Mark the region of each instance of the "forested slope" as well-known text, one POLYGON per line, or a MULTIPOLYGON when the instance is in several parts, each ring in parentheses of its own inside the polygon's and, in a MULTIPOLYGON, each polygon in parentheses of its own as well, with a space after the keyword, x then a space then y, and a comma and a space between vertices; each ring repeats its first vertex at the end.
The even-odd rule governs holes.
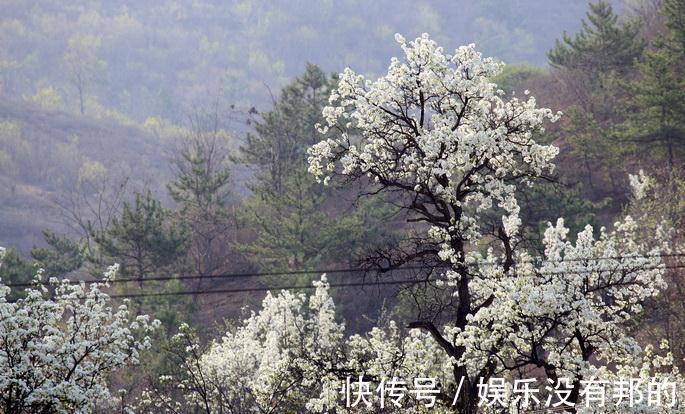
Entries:
POLYGON ((67 207, 72 196, 77 197, 96 190, 92 186, 108 177, 112 186, 119 180, 131 179, 131 188, 147 185, 159 189, 170 173, 163 143, 158 137, 138 127, 125 125, 113 120, 98 120, 57 109, 46 109, 31 103, 5 99, 0 102, 0 157, 1 161, 0 190, 0 244, 15 246, 24 251, 42 241, 41 232, 46 229, 60 230, 74 234, 66 225, 64 214, 69 212, 60 210, 59 203, 67 207))
POLYGON ((483 52, 511 63, 544 64, 546 51, 562 31, 576 32, 586 7, 586 1, 503 0, 442 2, 438 1, 381 0, 377 1, 340 0, 336 1, 184 1, 62 1, 44 0, 27 7, 23 1, 3 1, 0 27, 0 93, 16 97, 30 97, 44 103, 63 106, 77 112, 97 113, 114 111, 141 122, 148 116, 158 116, 180 122, 188 109, 217 97, 242 105, 263 107, 269 105, 268 85, 275 91, 300 72, 307 61, 321 65, 325 70, 338 72, 352 63, 365 73, 382 73, 389 57, 393 55, 392 38, 397 31, 411 37, 426 31, 442 42, 452 44, 476 43, 483 52))

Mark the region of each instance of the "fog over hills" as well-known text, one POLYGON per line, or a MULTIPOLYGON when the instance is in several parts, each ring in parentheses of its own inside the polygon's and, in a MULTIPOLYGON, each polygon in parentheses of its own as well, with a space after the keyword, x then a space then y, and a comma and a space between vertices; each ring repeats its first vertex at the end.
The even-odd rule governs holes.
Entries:
POLYGON ((473 42, 485 53, 509 63, 523 62, 545 66, 545 54, 563 31, 576 32, 587 8, 585 0, 555 1, 540 0, 428 1, 389 0, 365 1, 356 0, 220 1, 216 0, 106 1, 40 1, 4 0, 0 20, 0 90, 5 95, 55 100, 67 108, 92 114, 112 110, 141 122, 148 116, 159 116, 179 122, 189 109, 216 98, 247 106, 265 107, 271 102, 266 85, 275 91, 303 70, 306 61, 314 63, 329 71, 339 71, 348 65, 363 73, 376 74, 384 70, 389 58, 399 53, 392 36, 398 31, 410 39, 426 31, 440 43, 450 48, 473 42))
MULTIPOLYGON (((244 122, 254 114, 269 111, 281 88, 302 72, 309 61, 329 72, 340 72, 346 65, 373 78, 384 71, 390 58, 401 53, 393 35, 398 32, 410 39, 425 32, 448 49, 474 42, 480 51, 506 62, 546 67, 546 53, 564 32, 577 32, 587 9, 587 1, 505 0, 463 1, 355 0, 229 1, 209 0, 109 1, 3 0, 0 21, 0 186, 3 208, 0 212, 1 243, 17 246, 24 251, 42 240, 41 229, 50 228, 65 231, 54 209, 55 200, 87 181, 112 176, 132 178, 138 188, 151 187, 164 199, 170 171, 167 154, 192 115, 213 110, 221 119, 221 128, 230 131, 231 148, 236 148, 252 125, 244 122)), ((249 171, 233 165, 233 192, 244 197, 249 171)), ((516 74, 510 80, 520 83, 516 74)), ((523 77, 533 72, 522 70, 523 77)))

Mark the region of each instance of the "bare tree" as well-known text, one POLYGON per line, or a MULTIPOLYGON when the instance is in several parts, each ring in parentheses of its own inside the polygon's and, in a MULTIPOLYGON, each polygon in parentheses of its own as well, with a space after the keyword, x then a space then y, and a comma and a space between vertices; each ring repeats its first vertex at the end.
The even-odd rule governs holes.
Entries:
POLYGON ((68 42, 68 47, 64 57, 65 63, 70 74, 70 81, 78 93, 80 113, 85 115, 85 100, 90 87, 105 71, 107 66, 105 61, 101 60, 97 55, 101 43, 100 39, 89 35, 75 35, 70 38, 68 42))
POLYGON ((177 148, 172 155, 171 163, 176 178, 167 187, 170 195, 179 206, 178 217, 183 226, 187 227, 190 240, 188 255, 189 264, 197 275, 201 276, 198 282, 198 289, 202 288, 203 278, 220 270, 227 264, 229 256, 225 248, 228 244, 233 221, 229 210, 231 174, 228 165, 228 140, 229 136, 221 126, 218 103, 210 113, 197 112, 189 118, 187 133, 179 140, 177 148))
POLYGON ((130 186, 130 179, 126 176, 107 174, 103 174, 96 177, 80 180, 73 186, 52 200, 58 211, 59 220, 84 241, 90 259, 98 257, 94 235, 105 231, 109 226, 113 218, 118 215, 125 200, 127 192, 130 186))

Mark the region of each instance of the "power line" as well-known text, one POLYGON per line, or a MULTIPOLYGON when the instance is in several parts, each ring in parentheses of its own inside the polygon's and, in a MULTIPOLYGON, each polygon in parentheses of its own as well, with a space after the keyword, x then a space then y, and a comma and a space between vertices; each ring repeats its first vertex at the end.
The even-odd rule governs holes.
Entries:
MULTIPOLYGON (((314 289, 317 287, 310 284, 306 285, 291 285, 272 287, 239 288, 231 289, 205 290, 170 292, 150 292, 110 295, 111 298, 127 298, 148 297, 171 296, 197 295, 226 293, 248 293, 270 291, 274 290, 305 289, 314 289)), ((400 285, 404 284, 408 285, 423 284, 438 281, 446 281, 443 279, 428 278, 424 279, 418 279, 368 282, 328 283, 329 288, 340 288, 369 286, 400 285)), ((674 269, 685 268, 685 264, 681 265, 644 267, 630 270, 645 270, 668 269, 674 269)), ((559 275, 581 273, 579 270, 575 272, 555 272, 551 274, 559 275)), ((626 269, 617 269, 621 271, 626 269)))
MULTIPOLYGON (((370 269, 348 268, 346 269, 325 269, 303 270, 272 272, 256 272, 228 273, 204 275, 187 275, 167 276, 149 277, 141 280, 129 278, 115 279, 109 281, 109 283, 129 283, 162 281, 211 279, 264 277, 273 276, 290 276, 320 274, 363 273, 370 273, 381 272, 381 269, 370 269)), ((515 264, 538 263, 563 263, 587 261, 617 260, 628 259, 676 257, 684 257, 685 253, 673 253, 671 254, 643 255, 613 256, 588 258, 575 258, 556 260, 530 260, 520 261, 515 264)), ((450 266, 445 264, 429 265, 407 266, 391 270, 395 271, 423 270, 441 268, 450 268, 450 266)), ((102 283, 102 280, 65 280, 64 283, 76 284, 83 283, 87 284, 102 283)), ((35 282, 18 283, 6 284, 7 287, 30 287, 35 285, 35 282)), ((500 262, 485 261, 476 263, 479 265, 502 265, 500 262)), ((50 285, 50 281, 44 281, 39 283, 45 285, 50 285)), ((553 272, 541 272, 538 274, 556 274, 553 272)), ((588 270, 592 272, 596 270, 588 270)))
MULTIPOLYGON (((297 285, 273 287, 240 288, 232 289, 209 290, 191 291, 167 292, 151 292, 127 294, 120 294, 110 295, 111 298, 132 298, 143 297, 166 296, 193 295, 225 293, 243 293, 260 292, 276 290, 285 290, 314 289, 317 287, 310 284, 308 285, 297 285)), ((417 284, 436 281, 439 279, 425 279, 421 280, 414 279, 410 280, 378 281, 371 284, 367 282, 329 283, 328 284, 329 288, 341 288, 371 286, 386 285, 417 284)))
MULTIPOLYGON (((132 298, 145 297, 178 296, 214 294, 265 292, 263 291, 296 289, 301 290, 315 289, 317 286, 309 285, 291 285, 272 287, 239 288, 231 289, 205 290, 169 292, 150 292, 108 295, 112 298, 132 298)), ((377 281, 372 283, 366 282, 328 283, 329 288, 341 288, 371 286, 396 285, 406 284, 408 285, 423 284, 438 281, 446 281, 443 279, 427 278, 425 279, 397 280, 393 281, 377 281)), ((638 270, 673 269, 685 268, 685 264, 681 265, 644 267, 633 269, 612 269, 615 270, 629 270, 634 271, 638 270)), ((558 275, 584 273, 582 270, 572 272, 550 272, 545 274, 554 274, 558 275)), ((594 272, 598 270, 588 270, 594 272)), ((537 273, 541 275, 546 273, 537 273)))
MULTIPOLYGON (((271 272, 254 272, 232 273, 201 275, 186 275, 170 276, 152 277, 139 279, 124 278, 111 280, 107 283, 125 283, 148 282, 160 281, 183 280, 188 280, 233 278, 237 279, 244 278, 278 276, 291 276, 315 274, 362 273, 372 273, 374 270, 369 270, 357 268, 351 268, 341 269, 323 269, 271 272)), ((408 270, 419 270, 438 267, 441 266, 433 266, 423 265, 421 266, 410 266, 394 269, 395 271, 408 270)), ((72 284, 77 284, 83 282, 87 284, 98 283, 102 283, 102 280, 65 280, 65 282, 72 284)), ((8 287, 29 287, 36 284, 28 281, 24 283, 7 284, 8 287)), ((44 281, 40 284, 49 285, 50 281, 44 281)))

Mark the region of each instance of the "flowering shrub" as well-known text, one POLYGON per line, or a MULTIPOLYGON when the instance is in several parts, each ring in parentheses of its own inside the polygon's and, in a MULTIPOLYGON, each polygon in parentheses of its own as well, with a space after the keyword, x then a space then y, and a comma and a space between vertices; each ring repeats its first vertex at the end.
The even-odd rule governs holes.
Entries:
POLYGON ((11 288, 0 284, 0 411, 7 413, 47 412, 68 413, 92 412, 95 406, 108 406, 110 395, 106 381, 108 375, 118 368, 138 362, 139 351, 150 346, 148 334, 158 323, 143 315, 132 318, 126 303, 117 307, 112 306, 109 296, 103 291, 115 276, 117 266, 111 266, 105 274, 102 282, 86 285, 51 279, 49 288, 41 283, 41 272, 35 277, 36 286, 26 290, 26 297, 15 302, 6 301, 11 288))
MULTIPOLYGON (((453 369, 455 361, 445 355, 432 337, 420 329, 402 330, 392 321, 361 335, 343 336, 344 326, 336 320, 328 283, 325 277, 314 283, 316 290, 312 296, 284 291, 277 295, 267 294, 260 309, 223 337, 202 351, 199 339, 187 325, 182 326, 175 338, 180 371, 177 376, 165 375, 159 378, 159 387, 145 391, 135 412, 183 413, 187 412, 222 413, 335 412, 335 410, 355 412, 372 412, 380 406, 379 387, 390 387, 390 381, 400 382, 401 387, 385 400, 385 412, 411 413, 432 412, 452 412, 462 395, 459 386, 464 386, 465 381, 454 382, 453 369), (429 410, 425 401, 411 391, 412 381, 418 378, 433 379, 434 400, 429 410), (354 387, 358 381, 368 384, 368 394, 358 402, 359 389, 354 387), (347 386, 353 398, 346 400, 347 386)), ((683 377, 674 365, 665 343, 658 354, 650 345, 641 353, 637 348, 610 359, 616 363, 611 369, 603 363, 588 362, 582 368, 585 377, 607 385, 605 408, 614 412, 684 412, 682 404, 685 398, 683 377), (610 385, 630 381, 641 381, 639 402, 629 407, 627 394, 623 397, 624 405, 614 403, 619 392, 610 385), (657 384, 676 384, 677 405, 671 405, 671 395, 663 388, 660 405, 648 404, 648 385, 657 384)), ((504 407, 480 404, 479 412, 517 412, 514 396, 510 387, 503 392, 504 407)), ((572 365, 559 365, 568 371, 559 370, 559 380, 577 378, 572 365)), ((596 406, 578 403, 578 412, 595 412, 596 406)), ((488 401, 489 395, 478 393, 475 401, 488 401)), ((548 395, 540 394, 538 398, 544 402, 548 395)), ((499 376, 511 377, 506 373, 498 372, 499 376)), ((626 345, 618 344, 613 349, 626 345)))

